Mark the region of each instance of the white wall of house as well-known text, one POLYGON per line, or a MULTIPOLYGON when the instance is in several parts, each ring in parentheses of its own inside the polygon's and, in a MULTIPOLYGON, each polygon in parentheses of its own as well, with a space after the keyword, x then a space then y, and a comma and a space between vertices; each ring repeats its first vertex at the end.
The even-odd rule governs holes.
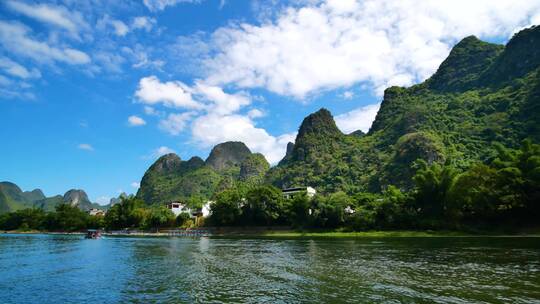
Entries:
POLYGON ((207 201, 202 207, 202 213, 203 217, 207 217, 211 214, 211 210, 210 208, 212 203, 213 205, 214 201, 207 201))

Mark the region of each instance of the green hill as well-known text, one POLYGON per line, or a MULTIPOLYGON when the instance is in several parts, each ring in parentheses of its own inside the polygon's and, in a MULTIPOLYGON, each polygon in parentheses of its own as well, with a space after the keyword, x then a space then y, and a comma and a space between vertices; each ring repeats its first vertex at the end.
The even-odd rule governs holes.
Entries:
POLYGON ((256 179, 261 180, 269 167, 268 163, 261 154, 253 154, 242 142, 225 142, 214 147, 206 161, 198 157, 193 157, 187 161, 183 161, 175 154, 168 154, 160 157, 144 174, 137 196, 148 204, 163 203, 168 201, 185 199, 196 196, 208 199, 216 192, 230 187, 234 184, 240 182, 249 182, 256 179))
POLYGON ((471 163, 491 159, 495 153, 494 144, 499 143, 516 149, 524 138, 530 138, 535 142, 540 142, 540 27, 532 27, 516 34, 505 46, 484 42, 471 35, 456 44, 434 75, 422 83, 408 88, 392 87, 386 90, 378 113, 369 133, 356 132, 346 135, 338 129, 330 112, 322 109, 306 117, 300 126, 295 143, 288 143, 286 156, 271 169, 262 155, 252 154, 244 144, 239 142, 229 142, 215 146, 206 161, 196 157, 184 162, 174 154, 162 156, 145 173, 137 196, 149 204, 197 196, 209 199, 214 193, 232 186, 266 182, 282 187, 288 187, 309 185, 324 193, 343 191, 350 194, 363 191, 380 192, 391 184, 407 189, 412 186, 413 164, 418 158, 430 163, 452 161, 457 168, 467 168, 471 163))
POLYGON ((44 194, 41 190, 37 189, 30 191, 23 192, 16 184, 10 182, 4 181, 6 182, 0 182, 0 212, 8 212, 26 208, 32 207, 35 201, 45 198, 44 194))
POLYGON ((430 163, 451 160, 459 167, 465 168, 474 161, 489 159, 494 153, 493 144, 497 142, 509 147, 518 147, 523 138, 531 138, 536 142, 540 142, 540 27, 534 27, 518 33, 504 46, 483 42, 472 36, 464 39, 456 45, 434 75, 423 83, 408 88, 394 87, 386 89, 380 109, 368 134, 360 136, 344 135, 337 129, 329 112, 323 109, 307 117, 302 123, 293 149, 278 166, 272 168, 267 176, 268 181, 278 186, 312 185, 322 192, 333 192, 341 190, 350 193, 361 191, 379 191, 391 183, 406 188, 411 187, 413 170, 410 165, 419 157, 430 163))

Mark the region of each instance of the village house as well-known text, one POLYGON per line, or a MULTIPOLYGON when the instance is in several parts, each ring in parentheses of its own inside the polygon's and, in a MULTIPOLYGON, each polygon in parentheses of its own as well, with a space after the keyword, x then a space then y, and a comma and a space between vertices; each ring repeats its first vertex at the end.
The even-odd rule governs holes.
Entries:
POLYGON ((106 212, 103 210, 95 208, 91 208, 88 212, 89 215, 92 216, 104 216, 106 212))
POLYGON ((282 195, 287 199, 293 198, 296 195, 304 193, 306 194, 308 198, 312 198, 316 195, 316 191, 314 188, 307 186, 309 187, 301 187, 287 188, 282 190, 282 195))
POLYGON ((180 215, 182 213, 188 213, 191 218, 204 217, 208 217, 210 214, 210 205, 214 202, 212 201, 208 201, 201 207, 203 208, 191 208, 189 207, 184 203, 178 201, 175 201, 167 203, 167 208, 171 210, 174 214, 176 216, 180 215))

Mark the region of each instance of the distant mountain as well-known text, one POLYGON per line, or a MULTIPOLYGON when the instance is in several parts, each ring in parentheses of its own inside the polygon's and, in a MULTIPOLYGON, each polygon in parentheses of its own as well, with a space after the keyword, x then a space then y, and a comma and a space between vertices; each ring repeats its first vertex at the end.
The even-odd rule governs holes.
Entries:
POLYGON ((64 199, 62 195, 57 195, 51 197, 45 198, 41 200, 36 201, 34 205, 37 208, 39 208, 49 212, 54 211, 57 205, 64 203, 64 199))
POLYGON ((10 182, 0 182, 0 212, 8 212, 26 208, 32 207, 35 201, 45 198, 44 194, 40 189, 36 189, 32 191, 28 191, 24 192, 15 184, 10 182))
POLYGON ((183 161, 175 154, 168 154, 161 157, 147 170, 142 179, 140 187, 137 193, 137 197, 143 200, 148 204, 161 203, 172 200, 185 199, 195 195, 208 199, 217 191, 227 188, 237 183, 260 181, 270 166, 262 154, 253 154, 242 142, 225 142, 214 147, 205 162, 200 157, 193 157, 187 161, 183 161))
POLYGON ((71 189, 64 194, 63 198, 63 202, 70 205, 75 207, 75 206, 82 210, 88 210, 92 208, 92 204, 88 198, 87 194, 83 190, 77 189, 71 189))
POLYGON ((76 206, 82 210, 86 211, 92 208, 106 209, 110 206, 102 206, 98 204, 90 202, 87 195, 83 190, 77 189, 68 190, 64 195, 58 195, 46 198, 41 189, 37 189, 23 192, 16 184, 9 182, 0 182, 0 213, 9 212, 27 208, 40 208, 46 211, 54 211, 56 206, 60 204, 69 204, 72 206, 76 206))

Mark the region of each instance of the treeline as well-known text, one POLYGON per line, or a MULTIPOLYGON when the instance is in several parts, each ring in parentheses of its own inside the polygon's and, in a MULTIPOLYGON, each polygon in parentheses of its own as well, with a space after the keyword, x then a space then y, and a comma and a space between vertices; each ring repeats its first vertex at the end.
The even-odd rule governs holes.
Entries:
POLYGON ((413 164, 417 174, 413 177, 414 188, 406 192, 390 185, 382 194, 362 193, 351 195, 341 192, 325 195, 317 195, 311 199, 306 196, 299 195, 291 199, 284 199, 279 189, 269 186, 262 186, 247 190, 243 189, 229 189, 218 194, 212 207, 212 214, 208 221, 208 225, 225 226, 275 225, 291 225, 298 228, 322 228, 331 229, 342 227, 352 230, 383 229, 459 229, 467 227, 479 227, 484 225, 488 228, 501 224, 515 227, 521 225, 536 224, 540 213, 540 146, 527 140, 522 143, 520 150, 508 149, 497 143, 495 156, 483 163, 478 163, 463 171, 459 171, 450 160, 443 164, 436 163, 430 164, 420 160, 413 164))
POLYGON ((44 210, 36 208, 20 210, 13 212, 0 215, 0 230, 29 230, 52 231, 77 231, 89 228, 99 228, 103 227, 103 216, 91 216, 86 212, 82 211, 78 208, 67 204, 61 204, 56 207, 55 212, 45 212, 44 210))
POLYGON ((130 228, 149 230, 168 227, 179 227, 185 225, 190 226, 194 224, 187 214, 182 214, 178 218, 168 209, 164 206, 146 206, 142 201, 137 199, 132 196, 125 196, 121 198, 121 202, 111 207, 105 216, 92 216, 76 207, 65 204, 57 205, 55 212, 46 212, 41 209, 25 209, 0 215, 0 230, 22 230, 57 231, 81 231, 87 229, 101 229, 114 230, 130 228))
MULTIPOLYGON (((517 149, 509 149, 497 144, 496 155, 482 163, 475 164, 462 172, 448 160, 445 164, 434 163, 430 164, 420 160, 415 162, 414 187, 406 192, 390 185, 382 194, 358 193, 351 195, 341 192, 309 198, 305 195, 298 195, 291 199, 283 198, 281 190, 269 185, 230 188, 217 194, 211 207, 211 216, 204 221, 200 219, 196 222, 185 212, 177 217, 163 205, 148 206, 133 196, 122 197, 121 202, 111 207, 105 216, 91 216, 75 207, 63 204, 56 207, 56 211, 47 213, 40 209, 26 209, 0 215, 0 230, 17 230, 77 231, 89 228, 103 228, 114 230, 129 228, 149 230, 177 227, 190 227, 198 225, 217 226, 256 226, 289 225, 296 228, 312 228, 358 230, 381 229, 461 229, 469 227, 481 227, 487 229, 495 227, 515 227, 538 224, 540 213, 540 146, 527 140, 517 149)), ((187 202, 192 208, 201 207, 203 200, 195 196, 187 202)))

